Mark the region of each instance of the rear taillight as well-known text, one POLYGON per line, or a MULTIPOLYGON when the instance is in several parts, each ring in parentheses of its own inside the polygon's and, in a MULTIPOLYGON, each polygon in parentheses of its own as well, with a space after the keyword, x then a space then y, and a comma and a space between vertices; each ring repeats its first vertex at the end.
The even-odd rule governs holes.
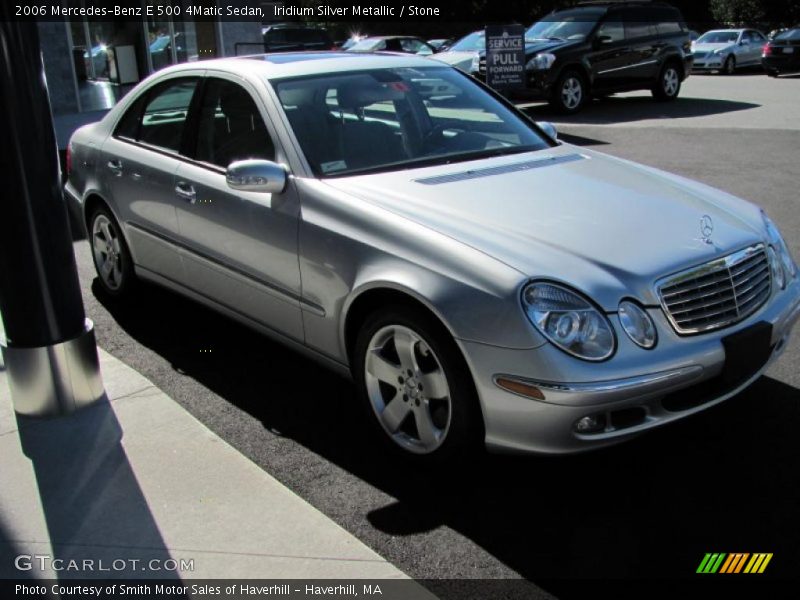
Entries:
POLYGON ((762 51, 762 56, 770 56, 772 53, 772 46, 768 43, 763 46, 762 51))
POLYGON ((66 150, 65 161, 66 174, 69 176, 71 172, 72 162, 72 145, 70 141, 67 146, 66 150))

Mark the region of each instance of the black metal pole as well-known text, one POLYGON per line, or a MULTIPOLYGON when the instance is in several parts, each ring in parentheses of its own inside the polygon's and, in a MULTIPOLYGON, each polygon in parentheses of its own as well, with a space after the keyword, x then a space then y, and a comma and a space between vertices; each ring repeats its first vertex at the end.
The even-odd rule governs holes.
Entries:
POLYGON ((0 9, 0 178, 3 190, 0 202, 0 306, 5 332, 3 351, 16 411, 25 414, 47 415, 67 412, 98 397, 99 373, 91 323, 86 320, 69 229, 67 211, 62 195, 58 154, 36 23, 13 20, 12 4, 2 3, 0 9))

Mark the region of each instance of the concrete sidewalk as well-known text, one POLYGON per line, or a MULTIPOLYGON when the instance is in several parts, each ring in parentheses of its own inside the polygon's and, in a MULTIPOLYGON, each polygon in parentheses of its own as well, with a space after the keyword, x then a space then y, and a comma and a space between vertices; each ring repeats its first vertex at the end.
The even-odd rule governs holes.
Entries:
MULTIPOLYGON (((5 369, 0 364, 0 578, 35 577, 239 578, 330 578, 403 579, 407 576, 233 449, 137 372, 100 349, 100 361, 108 399, 68 417, 49 420, 32 420, 14 416, 5 369), (22 573, 14 567, 14 556, 39 554, 70 561, 92 560, 126 568, 107 571, 52 571, 52 565, 22 573), (178 569, 168 569, 163 560, 175 559, 178 569)), ((418 585, 414 597, 433 597, 418 585)))

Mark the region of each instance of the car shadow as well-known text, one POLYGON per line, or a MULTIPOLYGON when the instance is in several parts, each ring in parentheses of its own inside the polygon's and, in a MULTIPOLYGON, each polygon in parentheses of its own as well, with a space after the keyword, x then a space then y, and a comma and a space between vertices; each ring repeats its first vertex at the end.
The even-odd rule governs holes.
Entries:
MULTIPOLYGON (((591 125, 599 125, 613 123, 624 123, 656 119, 678 119, 699 117, 746 110, 761 106, 753 103, 716 99, 680 98, 668 103, 654 101, 649 95, 638 96, 609 97, 601 100, 595 99, 580 112, 574 115, 566 116, 558 115, 558 122, 591 125)), ((534 120, 547 120, 556 116, 548 104, 520 105, 519 108, 534 120)))
MULTIPOLYGON (((390 536, 407 538, 445 526, 459 532, 525 578, 563 598, 583 582, 653 579, 696 581, 695 570, 706 552, 774 552, 770 575, 792 577, 800 554, 800 478, 797 467, 800 462, 800 390, 765 376, 750 388, 727 402, 622 445, 591 453, 558 457, 530 457, 481 454, 452 469, 421 469, 382 451, 373 434, 364 435, 366 421, 355 400, 352 384, 313 362, 220 315, 161 288, 145 285, 135 299, 123 304, 105 298, 95 280, 94 293, 128 334, 235 407, 255 417, 273 434, 290 439, 392 497, 392 501, 368 511, 365 516, 373 527, 390 536)), ((276 456, 272 474, 282 481, 281 457, 276 456)))

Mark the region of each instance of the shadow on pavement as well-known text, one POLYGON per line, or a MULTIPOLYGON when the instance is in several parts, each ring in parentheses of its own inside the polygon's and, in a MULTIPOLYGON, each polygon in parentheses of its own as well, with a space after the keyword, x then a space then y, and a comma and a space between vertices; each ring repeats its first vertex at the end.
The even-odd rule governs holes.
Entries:
MULTIPOLYGON (((661 578, 698 578, 694 573, 705 552, 774 552, 768 576, 795 576, 800 552, 800 444, 796 443, 800 422, 800 390, 767 377, 726 403, 620 446, 583 455, 560 457, 482 456, 456 470, 421 470, 382 453, 376 439, 363 433, 365 424, 351 384, 295 353, 192 302, 147 284, 134 301, 124 304, 109 303, 95 283, 94 292, 125 331, 235 407, 259 419, 268 430, 291 439, 396 499, 365 515, 374 528, 393 536, 406 537, 445 525, 461 533, 526 578, 559 595, 568 591, 570 579, 661 578)), ((288 476, 284 457, 267 455, 268 470, 284 482, 288 476)), ((442 549, 441 561, 459 560, 442 549)))
MULTIPOLYGON (((654 101, 649 95, 644 96, 618 97, 613 96, 600 100, 595 100, 583 108, 581 112, 571 116, 559 117, 560 122, 574 124, 597 125, 613 123, 626 123, 644 120, 659 119, 677 119, 699 117, 757 108, 759 104, 715 99, 703 99, 680 97, 675 101, 666 103, 654 101)), ((545 104, 519 106, 519 108, 535 120, 546 120, 546 117, 554 117, 552 109, 545 104)))
MULTIPOLYGON (((17 416, 21 448, 32 464, 52 550, 50 559, 63 561, 55 574, 58 579, 89 578, 153 578, 154 572, 146 569, 149 560, 157 559, 163 562, 171 557, 121 443, 123 432, 110 403, 104 399, 69 416, 55 419, 36 419, 17 416), (94 566, 90 569, 82 568, 87 560, 94 566)), ((155 572, 159 579, 179 580, 178 572, 166 569, 155 572)), ((38 563, 34 563, 33 575, 41 578, 38 563)), ((38 554, 47 554, 47 545, 40 545, 38 554)))

